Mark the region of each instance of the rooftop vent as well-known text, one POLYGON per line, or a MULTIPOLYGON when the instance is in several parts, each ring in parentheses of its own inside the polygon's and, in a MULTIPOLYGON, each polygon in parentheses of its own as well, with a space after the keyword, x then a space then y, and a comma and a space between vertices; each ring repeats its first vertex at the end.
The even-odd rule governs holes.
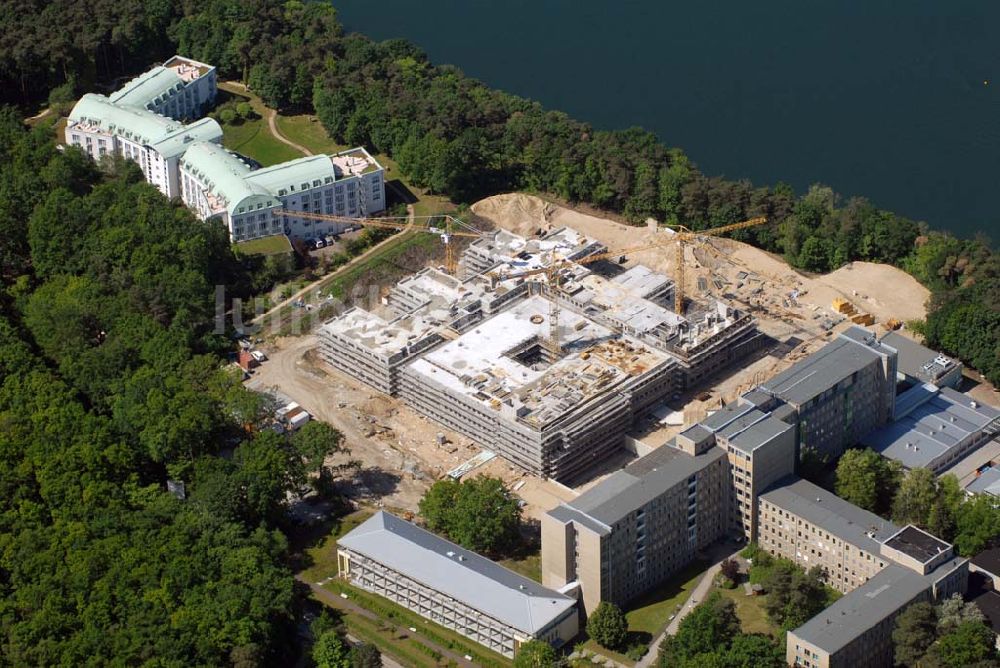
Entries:
POLYGON ((448 557, 454 557, 455 555, 454 551, 450 551, 450 550, 446 553, 448 557))

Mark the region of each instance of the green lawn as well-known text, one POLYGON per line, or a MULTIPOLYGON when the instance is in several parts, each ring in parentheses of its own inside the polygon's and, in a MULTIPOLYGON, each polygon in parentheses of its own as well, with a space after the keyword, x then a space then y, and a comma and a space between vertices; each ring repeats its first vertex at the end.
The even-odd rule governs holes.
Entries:
POLYGON ((317 154, 322 153, 336 153, 351 147, 338 144, 329 137, 324 127, 314 115, 306 114, 291 116, 279 115, 276 119, 276 125, 280 133, 287 138, 317 154))
POLYGON ((515 558, 500 560, 498 563, 503 566, 537 582, 541 582, 541 557, 540 553, 534 553, 521 558, 515 558))
POLYGON ((347 594, 348 600, 373 613, 388 623, 406 628, 415 628, 417 634, 440 646, 445 647, 458 654, 471 656, 476 665, 491 668, 504 668, 511 665, 511 661, 499 654, 487 649, 462 635, 428 620, 409 610, 389 600, 353 586, 340 579, 334 579, 322 587, 338 594, 347 594))
POLYGON ((262 117, 252 120, 244 121, 238 124, 223 124, 223 144, 231 150, 254 159, 266 167, 298 158, 303 157, 301 153, 290 146, 279 141, 271 134, 266 122, 262 117))
POLYGON ((746 596, 743 586, 739 585, 735 589, 729 590, 719 588, 715 589, 723 596, 733 601, 736 607, 736 613, 740 620, 742 631, 746 633, 760 633, 780 637, 779 630, 769 621, 763 606, 767 596, 746 596))
POLYGON ((236 246, 241 253, 253 255, 269 255, 292 252, 293 249, 289 240, 285 235, 275 235, 237 243, 236 246))
POLYGON ((375 645, 381 651, 394 657, 404 665, 420 668, 432 668, 439 665, 437 660, 429 647, 420 642, 408 632, 400 633, 393 630, 386 625, 376 623, 361 615, 350 613, 344 613, 343 618, 350 633, 361 640, 375 645))
POLYGON ((695 562, 685 568, 658 588, 644 595, 630 605, 626 613, 630 631, 650 633, 654 638, 661 633, 669 621, 669 617, 683 607, 694 588, 709 564, 702 562, 695 562))
POLYGON ((337 540, 373 515, 373 511, 366 509, 362 509, 339 518, 331 531, 320 541, 315 545, 304 550, 310 565, 300 573, 310 582, 317 582, 328 577, 337 575, 338 569, 336 546, 337 540))
MULTIPOLYGON (((684 606, 692 591, 709 565, 704 562, 694 562, 685 568, 654 590, 645 594, 628 606, 625 614, 629 627, 630 643, 641 641, 647 644, 653 643, 669 622, 669 618, 684 606)), ((626 665, 633 665, 635 662, 622 655, 600 647, 595 641, 588 639, 584 644, 584 648, 604 655, 626 665)), ((658 652, 658 647, 650 647, 649 652, 658 652)))

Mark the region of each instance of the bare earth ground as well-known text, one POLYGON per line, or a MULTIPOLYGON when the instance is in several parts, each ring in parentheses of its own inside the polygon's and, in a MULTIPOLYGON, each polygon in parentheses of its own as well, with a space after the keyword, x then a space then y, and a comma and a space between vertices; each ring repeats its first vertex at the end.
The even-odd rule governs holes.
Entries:
MULTIPOLYGON (((323 363, 315 352, 318 342, 315 335, 280 339, 265 350, 270 358, 256 369, 247 386, 257 390, 274 392, 281 398, 296 401, 317 419, 329 423, 343 433, 349 454, 331 457, 327 463, 335 466, 357 459, 361 464, 360 472, 343 481, 346 493, 354 499, 380 502, 387 507, 415 512, 420 498, 434 481, 481 451, 471 440, 435 424, 393 398, 382 395, 323 363), (436 440, 439 433, 444 433, 448 442, 439 447, 436 440)), ((474 472, 489 472, 513 485, 525 474, 496 458, 474 472)), ((539 492, 551 483, 525 477, 524 493, 545 500, 547 509, 557 505, 557 501, 549 502, 552 493, 539 492)))
MULTIPOLYGON (((779 258, 741 243, 719 238, 699 248, 687 247, 687 294, 697 299, 716 295, 754 312, 762 330, 775 340, 766 351, 680 398, 670 409, 683 411, 685 422, 694 422, 724 399, 728 401, 823 344, 850 323, 830 308, 833 298, 844 297, 882 321, 892 316, 901 320, 924 318, 928 292, 906 273, 886 265, 855 263, 825 276, 811 277, 793 270, 779 258), (705 277, 706 294, 698 292, 698 276, 705 277), (798 301, 787 299, 792 289, 799 291, 798 301), (707 389, 699 402, 693 398, 707 389)), ((467 438, 435 424, 393 398, 383 396, 322 363, 316 353, 316 336, 278 339, 267 351, 270 357, 247 384, 256 389, 273 389, 343 432, 351 455, 332 458, 330 464, 341 464, 352 458, 361 462, 361 472, 342 481, 347 493, 356 499, 374 501, 396 509, 415 511, 420 497, 432 482, 477 454, 480 449, 467 438), (439 432, 448 439, 444 446, 436 445, 439 432)), ((531 236, 541 229, 569 226, 617 250, 669 237, 652 227, 632 227, 555 205, 530 195, 514 194, 488 198, 471 207, 474 213, 500 227, 531 236)), ((525 474, 498 458, 473 471, 502 477, 525 503, 525 516, 534 519, 628 462, 633 456, 623 453, 590 475, 591 480, 574 489, 525 474)), ((682 428, 649 417, 641 421, 633 435, 649 446, 657 447, 682 428)), ((673 247, 628 254, 628 266, 638 262, 672 275, 673 247)))

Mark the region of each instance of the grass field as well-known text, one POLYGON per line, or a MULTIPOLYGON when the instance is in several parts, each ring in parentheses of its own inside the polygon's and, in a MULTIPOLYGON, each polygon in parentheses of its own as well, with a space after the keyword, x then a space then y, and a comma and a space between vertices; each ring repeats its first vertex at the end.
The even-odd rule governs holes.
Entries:
POLYGON ((301 153, 292 147, 277 140, 270 132, 266 122, 262 117, 257 119, 244 121, 238 124, 223 124, 223 144, 231 150, 254 159, 266 167, 302 157, 301 153))
POLYGON ((291 116, 279 115, 276 119, 276 125, 279 131, 283 136, 315 153, 335 153, 345 150, 350 147, 338 144, 329 137, 324 127, 314 115, 306 114, 291 116))
POLYGON ((247 241, 240 242, 236 245, 239 251, 245 254, 258 255, 269 255, 292 252, 292 247, 288 238, 283 235, 276 235, 247 241))
POLYGON ((459 654, 472 656, 475 664, 479 666, 499 668, 511 665, 511 661, 499 654, 487 649, 456 632, 428 620, 409 610, 386 599, 353 586, 340 579, 336 579, 322 586, 338 594, 347 594, 349 601, 375 614, 389 624, 416 629, 416 634, 423 636, 432 642, 459 654))
POLYGON ((300 572, 309 582, 315 582, 337 574, 339 569, 337 560, 336 545, 337 540, 373 515, 373 510, 362 509, 339 518, 332 530, 315 545, 304 550, 310 565, 300 572))
POLYGON ((507 559, 501 560, 497 563, 537 582, 541 582, 541 557, 540 553, 534 553, 519 559, 507 559))
POLYGON ((719 588, 715 589, 723 596, 733 601, 736 607, 736 613, 740 620, 742 631, 746 633, 760 633, 779 637, 779 630, 769 621, 763 606, 766 596, 746 596, 742 585, 730 590, 719 588))
MULTIPOLYGON (((669 618, 684 606, 708 565, 704 562, 694 562, 654 590, 644 595, 632 603, 626 611, 629 633, 629 646, 641 642, 648 645, 654 642, 669 622, 669 618)), ((586 649, 602 654, 626 665, 632 665, 636 663, 625 656, 600 647, 595 641, 588 639, 584 645, 586 649)), ((649 652, 658 652, 658 647, 650 647, 649 652)))

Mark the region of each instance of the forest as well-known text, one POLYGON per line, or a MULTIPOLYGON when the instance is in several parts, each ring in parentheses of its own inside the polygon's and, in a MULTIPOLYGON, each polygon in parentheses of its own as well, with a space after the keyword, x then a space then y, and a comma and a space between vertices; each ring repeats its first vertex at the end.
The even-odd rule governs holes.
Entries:
POLYGON ((217 65, 222 76, 243 80, 270 105, 285 111, 314 111, 336 142, 364 145, 392 156, 415 184, 463 203, 511 189, 542 192, 616 212, 637 223, 649 216, 698 230, 766 214, 773 224, 733 235, 784 257, 794 266, 809 272, 826 272, 854 260, 892 263, 907 270, 935 293, 923 331, 929 345, 959 357, 995 383, 1000 383, 1000 261, 986 240, 961 240, 876 207, 862 197, 843 198, 820 184, 799 195, 783 184, 761 186, 704 175, 680 149, 666 147, 654 134, 638 128, 606 132, 520 97, 490 88, 449 65, 433 65, 419 48, 400 39, 377 43, 358 33, 345 34, 330 3, 298 0, 208 0, 204 2, 95 2, 84 10, 70 1, 19 0, 9 4, 2 28, 9 57, 0 62, 1 98, 23 105, 42 100, 50 92, 61 101, 147 68, 150 62, 177 52, 217 65), (73 27, 54 34, 49 25, 73 27))
POLYGON ((101 174, 80 151, 58 151, 50 127, 28 131, 9 109, 0 115, 0 252, 3 263, 0 326, 0 665, 281 665, 292 656, 298 600, 288 562, 288 544, 282 528, 288 493, 300 489, 322 464, 323 456, 340 448, 340 434, 318 422, 287 437, 265 427, 274 407, 267 396, 248 391, 223 362, 232 342, 214 332, 214 285, 245 286, 248 270, 232 250, 221 226, 205 226, 180 205, 165 200, 132 163, 118 163, 111 174, 101 174), (167 480, 185 483, 185 500, 165 491, 167 480))

